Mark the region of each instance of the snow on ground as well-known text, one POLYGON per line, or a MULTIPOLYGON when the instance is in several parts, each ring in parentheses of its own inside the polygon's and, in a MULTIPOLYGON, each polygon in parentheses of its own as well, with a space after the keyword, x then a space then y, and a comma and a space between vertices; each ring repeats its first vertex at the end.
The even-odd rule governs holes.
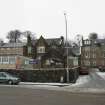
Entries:
POLYGON ((34 82, 36 83, 30 82, 21 82, 20 85, 32 85, 35 86, 33 85, 41 87, 56 86, 60 86, 58 87, 62 86, 60 87, 67 86, 75 86, 75 87, 83 85, 90 81, 90 76, 88 75, 82 75, 84 76, 79 76, 79 77, 76 82, 77 83, 68 83, 70 84, 66 83, 42 83, 34 82))
POLYGON ((44 86, 44 85, 48 86, 46 85, 51 86, 67 86, 71 84, 63 83, 45 83, 33 82, 20 82, 20 85, 37 85, 44 86))
POLYGON ((76 92, 77 93, 105 93, 105 89, 103 88, 99 89, 101 88, 95 88, 96 84, 96 81, 93 80, 92 82, 92 77, 91 79, 90 75, 82 75, 84 76, 79 76, 79 77, 76 82, 76 83, 71 84, 70 82, 70 84, 60 83, 39 83, 25 82, 26 83, 22 82, 20 83, 19 87, 23 88, 38 89, 45 89, 49 90, 62 91, 66 91, 74 93, 76 92))
POLYGON ((105 72, 96 72, 97 74, 98 75, 103 79, 105 80, 105 72))
POLYGON ((76 86, 74 87, 78 86, 83 85, 89 82, 90 80, 90 76, 88 75, 81 75, 83 76, 79 76, 79 77, 76 82, 77 83, 70 85, 72 86, 76 86))

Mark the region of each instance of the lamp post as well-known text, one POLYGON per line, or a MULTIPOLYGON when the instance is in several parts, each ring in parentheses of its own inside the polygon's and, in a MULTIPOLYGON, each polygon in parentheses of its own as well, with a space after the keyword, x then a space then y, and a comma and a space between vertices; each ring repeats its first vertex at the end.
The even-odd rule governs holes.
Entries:
POLYGON ((69 83, 69 74, 68 61, 68 40, 67 27, 67 16, 65 12, 64 11, 65 23, 65 27, 66 39, 66 52, 67 56, 66 61, 67 59, 66 63, 67 62, 66 70, 66 74, 67 78, 66 79, 67 83, 69 83))

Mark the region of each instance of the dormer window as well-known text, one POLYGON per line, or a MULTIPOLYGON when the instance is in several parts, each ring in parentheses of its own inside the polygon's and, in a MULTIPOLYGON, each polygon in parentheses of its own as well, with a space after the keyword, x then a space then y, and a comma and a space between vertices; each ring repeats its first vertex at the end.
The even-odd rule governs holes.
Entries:
POLYGON ((89 45, 91 44, 90 41, 91 40, 86 40, 85 39, 84 44, 89 45))
POLYGON ((37 47, 37 53, 45 53, 45 47, 43 46, 39 46, 41 47, 37 47))

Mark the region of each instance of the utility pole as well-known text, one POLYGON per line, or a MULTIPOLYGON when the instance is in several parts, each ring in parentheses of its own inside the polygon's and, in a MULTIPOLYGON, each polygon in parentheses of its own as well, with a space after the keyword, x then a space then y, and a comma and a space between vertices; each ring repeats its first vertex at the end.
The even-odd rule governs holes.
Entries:
POLYGON ((67 62, 66 70, 66 74, 67 78, 66 79, 67 83, 69 83, 69 74, 68 61, 68 35, 67 30, 68 32, 67 27, 67 16, 65 12, 64 11, 65 23, 65 28, 66 40, 66 52, 67 56, 66 61, 67 59, 66 63, 67 62))

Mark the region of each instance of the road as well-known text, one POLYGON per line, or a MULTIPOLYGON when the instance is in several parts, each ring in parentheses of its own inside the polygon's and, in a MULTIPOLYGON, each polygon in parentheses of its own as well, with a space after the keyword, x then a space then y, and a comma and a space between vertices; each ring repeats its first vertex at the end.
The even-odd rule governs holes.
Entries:
POLYGON ((31 89, 18 87, 10 86, 12 87, 6 86, 0 86, 0 105, 105 105, 105 94, 98 94, 82 93, 73 93, 62 91, 47 90, 39 89, 31 89))
MULTIPOLYGON (((91 70, 90 73, 90 75, 86 77, 87 81, 82 84, 75 85, 74 83, 73 87, 71 84, 68 86, 61 87, 57 86, 38 85, 34 84, 21 84, 16 86, 10 85, 12 86, 4 85, 0 85, 0 105, 105 105, 105 88, 104 91, 102 90, 105 86, 105 80, 103 80, 97 75, 95 70, 91 70), (95 90, 95 92, 92 90, 97 89, 99 90, 95 90), (86 92, 83 92, 84 91, 86 92)), ((81 80, 86 78, 82 77, 81 80)))

